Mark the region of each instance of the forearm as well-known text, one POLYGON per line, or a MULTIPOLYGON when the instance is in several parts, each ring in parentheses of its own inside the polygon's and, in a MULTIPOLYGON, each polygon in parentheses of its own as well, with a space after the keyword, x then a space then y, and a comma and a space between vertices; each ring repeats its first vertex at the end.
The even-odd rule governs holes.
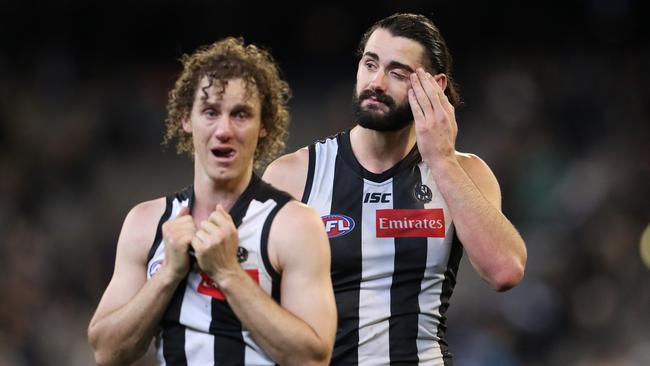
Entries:
POLYGON ((331 350, 328 346, 329 342, 322 339, 317 334, 307 323, 279 305, 242 271, 230 276, 219 284, 226 297, 229 304, 246 329, 250 331, 253 338, 265 351, 270 357, 280 364, 285 365, 297 365, 328 364, 331 350))
POLYGON ((515 228, 496 206, 489 202, 477 187, 459 163, 454 159, 449 159, 432 168, 432 173, 439 189, 446 201, 458 236, 468 254, 469 258, 480 274, 492 287, 498 290, 506 290, 517 284, 523 275, 526 258, 526 248, 523 240, 515 228))
POLYGON ((145 284, 135 297, 123 306, 108 314, 93 320, 90 325, 88 331, 89 340, 94 350, 97 365, 116 365, 129 364, 137 360, 146 352, 164 312, 179 282, 163 273, 159 273, 145 284))

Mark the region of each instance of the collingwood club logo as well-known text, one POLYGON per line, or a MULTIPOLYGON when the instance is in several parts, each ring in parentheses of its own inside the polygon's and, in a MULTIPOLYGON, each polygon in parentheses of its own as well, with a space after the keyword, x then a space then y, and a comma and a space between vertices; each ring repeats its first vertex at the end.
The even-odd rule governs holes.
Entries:
POLYGON ((414 186, 413 193, 414 197, 418 200, 424 203, 428 203, 431 202, 432 198, 432 192, 430 188, 426 185, 421 183, 419 183, 414 186))
POLYGON ((241 263, 245 262, 248 258, 248 253, 247 249, 241 246, 239 246, 237 250, 237 258, 239 263, 241 263))

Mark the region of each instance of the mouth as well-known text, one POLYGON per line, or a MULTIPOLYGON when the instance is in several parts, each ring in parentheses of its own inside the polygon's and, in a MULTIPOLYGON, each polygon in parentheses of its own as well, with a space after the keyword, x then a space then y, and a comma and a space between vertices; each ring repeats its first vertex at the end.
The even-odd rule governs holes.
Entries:
POLYGON ((226 159, 224 160, 229 160, 233 158, 236 154, 236 152, 234 149, 227 147, 219 147, 211 150, 212 153, 214 157, 221 160, 226 159))
POLYGON ((362 101, 362 105, 370 109, 383 109, 388 108, 388 105, 382 101, 374 97, 368 97, 362 101))

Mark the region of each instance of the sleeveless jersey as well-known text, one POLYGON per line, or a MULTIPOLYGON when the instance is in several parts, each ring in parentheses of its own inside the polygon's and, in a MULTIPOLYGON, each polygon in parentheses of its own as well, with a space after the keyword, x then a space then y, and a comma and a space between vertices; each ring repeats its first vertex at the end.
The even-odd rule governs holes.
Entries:
MULTIPOLYGON (((274 365, 274 363, 252 338, 248 330, 244 328, 225 299, 223 294, 214 283, 199 270, 193 257, 193 264, 188 276, 179 284, 163 316, 156 339, 157 357, 159 365, 274 365)), ((241 266, 261 287, 267 293, 278 302, 280 301, 280 275, 273 269, 268 256, 268 238, 272 222, 276 214, 291 198, 287 193, 274 189, 254 174, 250 183, 229 212, 238 230, 239 244, 237 255, 241 266)), ((160 266, 164 258, 164 242, 162 238, 162 227, 163 223, 176 217, 181 207, 189 205, 191 210, 193 203, 193 185, 166 198, 166 209, 159 222, 154 242, 150 250, 147 263, 147 279, 151 278, 160 266)))
POLYGON ((391 364, 428 365, 451 365, 451 358, 445 338, 445 315, 455 283, 462 247, 456 236, 447 205, 415 146, 403 160, 384 173, 375 174, 362 167, 353 154, 348 131, 315 143, 309 146, 308 176, 302 201, 315 209, 321 215, 330 240, 332 259, 331 272, 338 313, 338 325, 332 365, 387 365, 391 364))

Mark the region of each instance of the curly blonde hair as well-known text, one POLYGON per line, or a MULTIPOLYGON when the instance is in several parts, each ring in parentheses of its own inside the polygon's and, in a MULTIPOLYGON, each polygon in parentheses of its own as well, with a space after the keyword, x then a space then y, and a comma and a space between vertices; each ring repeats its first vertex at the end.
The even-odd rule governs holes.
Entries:
POLYGON ((181 59, 183 70, 168 96, 166 126, 163 144, 169 146, 175 139, 177 153, 181 154, 186 153, 192 156, 194 151, 191 133, 184 132, 181 122, 190 114, 200 81, 205 77, 210 78, 210 84, 216 82, 222 85, 230 79, 242 78, 250 94, 250 85, 254 85, 257 90, 261 104, 261 120, 267 134, 260 136, 254 156, 254 165, 256 169, 261 169, 280 154, 284 148, 286 139, 288 135, 289 115, 287 103, 291 95, 290 87, 280 76, 280 70, 270 53, 252 44, 245 45, 243 38, 229 37, 210 45, 200 48, 191 55, 185 54, 181 59))

